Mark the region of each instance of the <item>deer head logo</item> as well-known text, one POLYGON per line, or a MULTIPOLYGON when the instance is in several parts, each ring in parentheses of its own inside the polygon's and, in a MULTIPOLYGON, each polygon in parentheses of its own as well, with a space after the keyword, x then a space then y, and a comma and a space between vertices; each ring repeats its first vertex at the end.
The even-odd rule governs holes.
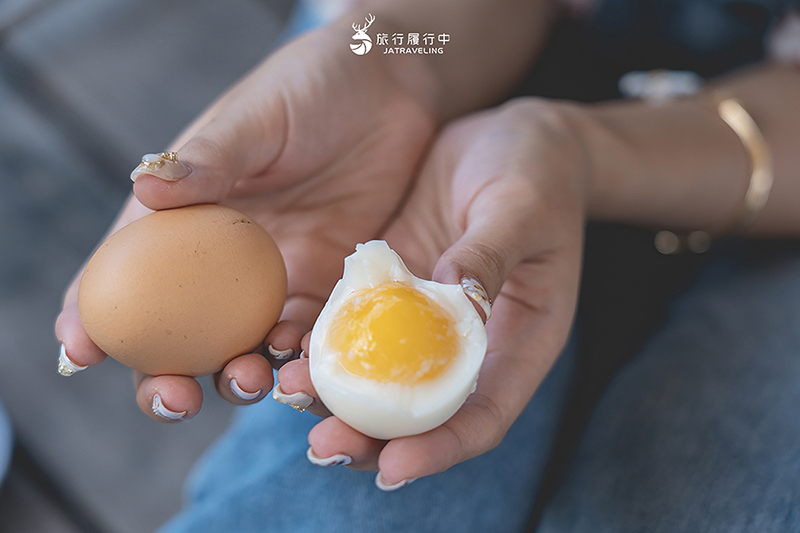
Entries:
POLYGON ((350 44, 350 47, 353 52, 358 55, 364 55, 370 51, 373 45, 371 37, 366 32, 370 25, 375 21, 375 17, 371 13, 369 16, 365 17, 366 23, 363 27, 359 26, 354 23, 352 25, 353 29, 356 33, 352 37, 353 40, 359 41, 360 42, 350 44))

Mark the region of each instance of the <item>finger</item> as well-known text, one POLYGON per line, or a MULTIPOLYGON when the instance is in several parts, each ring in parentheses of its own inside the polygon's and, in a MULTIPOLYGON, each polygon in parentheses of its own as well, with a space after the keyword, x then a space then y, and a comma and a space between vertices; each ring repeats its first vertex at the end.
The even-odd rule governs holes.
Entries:
POLYGON ((214 379, 217 390, 221 397, 234 404, 243 405, 254 403, 262 399, 273 388, 273 378, 272 367, 267 359, 263 355, 256 353, 250 353, 235 358, 226 365, 221 372, 215 375, 214 379))
POLYGON ((543 141, 551 131, 546 127, 536 126, 542 121, 516 119, 521 111, 518 106, 507 106, 496 121, 489 115, 478 115, 452 127, 442 134, 443 139, 434 155, 445 162, 438 167, 448 178, 440 203, 449 207, 450 236, 452 244, 437 261, 432 278, 445 283, 457 283, 466 279, 465 288, 467 293, 485 314, 486 309, 482 288, 489 299, 495 299, 509 274, 523 259, 538 260, 559 251, 563 243, 571 243, 581 231, 583 219, 582 193, 571 169, 564 165, 562 156, 542 148, 549 145, 543 141))
MULTIPOLYGON (((308 337, 313 324, 323 304, 316 298, 304 296, 296 296, 288 299, 284 307, 281 321, 269 333, 264 342, 264 355, 275 369, 279 370, 286 364, 299 358, 307 357, 308 337)), ((280 388, 277 396, 282 397, 280 388)), ((295 387, 290 388, 299 390, 301 386, 295 387)), ((295 408, 300 408, 299 404, 295 404, 295 408)), ((314 408, 312 411, 317 412, 314 408)))
MULTIPOLYGON (((532 310, 526 304, 501 296, 496 303, 494 317, 487 325, 490 347, 480 373, 477 388, 457 413, 441 426, 423 434, 391 440, 382 451, 378 463, 382 483, 389 487, 398 486, 417 478, 441 472, 456 464, 491 450, 501 441, 510 426, 522 411, 544 378, 566 342, 566 330, 562 323, 564 318, 532 310)), ((516 278, 516 270, 511 279, 516 278)))
POLYGON ((310 295, 290 295, 285 302, 281 317, 281 322, 267 335, 267 341, 277 349, 293 348, 297 353, 294 355, 299 355, 299 350, 302 349, 301 342, 304 335, 311 330, 318 315, 324 305, 324 300, 310 295))
POLYGON ((307 411, 318 416, 326 417, 331 415, 319 398, 311 380, 307 358, 302 358, 285 364, 279 371, 277 375, 278 383, 273 391, 273 398, 277 401, 290 406, 300 411, 307 411))
POLYGON ((161 422, 172 423, 192 418, 200 411, 203 396, 201 387, 195 379, 189 377, 173 375, 155 376, 148 376, 136 371, 134 377, 137 387, 136 400, 141 410, 153 419, 161 422))
MULTIPOLYGON (((496 185, 489 184, 474 196, 467 213, 466 225, 461 235, 439 258, 434 269, 432 279, 444 283, 461 283, 484 319, 488 319, 491 312, 491 302, 497 297, 505 280, 516 265, 534 249, 531 237, 534 230, 531 226, 534 201, 534 194, 526 180, 507 177, 496 185)), ((471 168, 456 172, 472 172, 471 168)), ((454 182, 460 181, 457 175, 454 182)))
POLYGON ((56 320, 55 331, 56 337, 61 344, 61 348, 59 356, 59 373, 68 376, 89 366, 98 364, 106 358, 106 354, 93 342, 86 332, 80 320, 77 303, 66 305, 56 320))
POLYGON ((274 368, 278 369, 286 363, 299 357, 301 349, 300 342, 305 332, 304 328, 300 323, 289 320, 281 320, 269 333, 264 342, 264 355, 274 368))
POLYGON ((376 470, 378 458, 381 449, 385 446, 386 442, 373 439, 363 435, 335 417, 329 417, 317 424, 309 433, 308 439, 310 447, 307 456, 312 463, 321 466, 344 465, 356 470, 376 470))
MULTIPOLYGON (((89 337, 83 326, 79 315, 78 300, 79 288, 83 270, 83 266, 73 279, 66 291, 64 297, 62 310, 56 320, 55 329, 55 336, 61 344, 61 348, 59 356, 59 373, 68 376, 89 366, 98 364, 104 360, 106 355, 89 337)), ((148 210, 131 196, 125 206, 105 235, 108 236, 131 221, 147 214, 148 210)))
POLYGON ((454 465, 492 449, 498 444, 507 430, 499 413, 488 398, 478 395, 472 395, 458 413, 444 424, 424 434, 394 439, 383 448, 378 460, 378 467, 380 474, 379 486, 385 490, 391 490, 407 484, 416 479, 442 472, 454 465))
POLYGON ((140 165, 131 177, 135 178, 134 193, 141 203, 152 209, 164 209, 200 203, 217 203, 227 198, 234 186, 240 179, 262 173, 279 155, 285 142, 286 122, 285 109, 281 95, 276 91, 274 97, 261 93, 256 95, 234 88, 230 94, 197 121, 203 126, 190 128, 191 134, 177 149, 177 161, 156 159, 150 169, 140 165), (252 98, 257 98, 261 104, 257 112, 253 111, 252 98))

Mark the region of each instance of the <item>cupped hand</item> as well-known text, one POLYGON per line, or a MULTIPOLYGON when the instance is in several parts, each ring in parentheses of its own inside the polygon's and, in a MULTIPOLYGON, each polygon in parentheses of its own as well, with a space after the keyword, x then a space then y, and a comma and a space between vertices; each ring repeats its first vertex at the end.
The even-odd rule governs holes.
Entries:
MULTIPOLYGON (((400 217, 386 230, 385 237, 416 275, 445 283, 458 283, 465 275, 480 281, 494 301, 487 327, 489 345, 476 390, 457 413, 443 425, 423 434, 381 442, 366 437, 330 415, 309 432, 310 457, 324 465, 326 458, 350 457, 350 468, 380 470, 375 482, 387 491, 420 477, 434 474, 495 447, 533 395, 566 343, 576 306, 581 265, 586 197, 584 155, 564 105, 526 98, 452 123, 438 140, 400 217)), ((284 393, 316 394, 309 377, 307 359, 286 364, 277 375, 284 393)), ((318 399, 310 410, 326 414, 318 399)))
MULTIPOLYGON (((208 202, 228 205, 252 216, 272 234, 282 251, 288 271, 288 298, 280 322, 265 339, 271 353, 288 359, 299 354, 301 337, 310 327, 340 274, 342 259, 354 249, 355 244, 375 237, 383 230, 405 196, 415 170, 438 124, 434 112, 413 88, 415 81, 407 59, 387 59, 380 56, 355 56, 347 47, 349 34, 324 29, 306 35, 278 51, 224 95, 190 126, 173 145, 181 164, 178 181, 161 180, 156 172, 139 176, 134 185, 134 193, 113 226, 112 231, 154 210, 208 202)), ((158 420, 167 421, 191 417, 199 411, 203 397, 198 382, 186 376, 147 376, 136 373, 137 401, 143 411, 158 420)), ((260 400, 272 387, 271 363, 259 354, 246 354, 232 359, 216 378, 219 394, 238 404, 260 400)), ((98 364, 106 357, 83 330, 76 306, 80 274, 66 292, 63 309, 56 323, 56 334, 63 346, 61 362, 76 367, 98 364)))

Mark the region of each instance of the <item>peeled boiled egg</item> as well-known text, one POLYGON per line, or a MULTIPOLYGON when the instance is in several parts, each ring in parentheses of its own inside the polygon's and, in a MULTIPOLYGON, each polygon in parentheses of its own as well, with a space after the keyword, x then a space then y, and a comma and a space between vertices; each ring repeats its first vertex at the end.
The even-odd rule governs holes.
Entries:
POLYGON ((417 278, 407 268, 400 257, 382 240, 357 245, 355 253, 345 259, 344 272, 314 325, 310 339, 309 358, 311 379, 321 400, 331 412, 353 428, 376 439, 389 439, 422 433, 441 425, 455 413, 474 389, 487 347, 487 337, 483 322, 460 285, 447 285, 417 278))
POLYGON ((174 374, 197 376, 218 372, 231 358, 256 350, 280 316, 286 296, 287 274, 281 254, 271 235, 251 218, 233 209, 217 205, 197 205, 152 213, 125 226, 102 243, 86 266, 80 285, 78 300, 81 321, 90 337, 104 352, 126 365, 152 375, 174 374))

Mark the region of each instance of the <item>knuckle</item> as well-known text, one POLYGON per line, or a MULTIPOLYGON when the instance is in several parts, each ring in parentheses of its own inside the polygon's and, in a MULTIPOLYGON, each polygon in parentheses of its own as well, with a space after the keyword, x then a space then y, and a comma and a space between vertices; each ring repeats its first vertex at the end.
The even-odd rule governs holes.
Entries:
POLYGON ((508 429, 507 421, 498 405, 489 397, 481 394, 473 393, 468 399, 466 405, 469 415, 460 418, 459 423, 448 426, 453 434, 460 452, 460 462, 490 451, 501 443, 508 429))
POLYGON ((484 287, 489 282, 505 277, 506 265, 506 256, 493 246, 482 243, 475 242, 469 244, 462 249, 462 253, 467 264, 475 264, 479 273, 480 281, 484 282, 484 287))
POLYGON ((482 425, 486 430, 483 432, 484 440, 481 453, 491 450, 500 444, 505 436, 508 428, 505 417, 497 403, 487 396, 482 394, 473 394, 474 398, 470 399, 472 403, 477 409, 482 425))
POLYGON ((193 152, 204 159, 210 159, 215 161, 220 159, 224 152, 221 142, 215 138, 202 132, 200 132, 191 139, 191 148, 193 152))
POLYGON ((536 97, 516 97, 501 106, 500 112, 508 121, 518 125, 520 134, 532 135, 536 138, 553 142, 552 139, 562 140, 570 135, 573 128, 570 111, 573 107, 564 103, 536 97))

